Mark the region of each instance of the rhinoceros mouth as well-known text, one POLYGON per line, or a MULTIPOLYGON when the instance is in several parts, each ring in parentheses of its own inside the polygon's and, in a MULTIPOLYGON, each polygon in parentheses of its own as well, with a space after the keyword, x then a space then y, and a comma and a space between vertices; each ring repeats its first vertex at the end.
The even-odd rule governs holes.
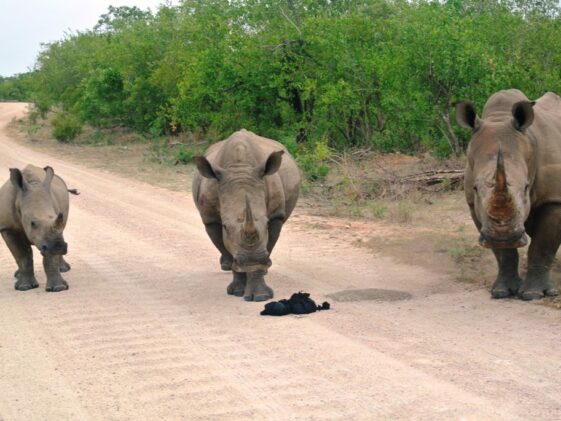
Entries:
POLYGON ((528 242, 528 239, 526 233, 522 233, 522 235, 518 235, 510 237, 502 238, 496 238, 484 235, 483 233, 480 233, 479 240, 480 245, 486 248, 518 248, 526 246, 528 242))

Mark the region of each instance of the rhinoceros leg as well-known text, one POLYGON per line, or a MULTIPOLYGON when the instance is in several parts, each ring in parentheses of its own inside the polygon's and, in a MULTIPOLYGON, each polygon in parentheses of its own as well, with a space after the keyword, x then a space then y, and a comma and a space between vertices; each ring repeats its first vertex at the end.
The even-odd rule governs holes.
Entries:
POLYGON ((256 271, 246 273, 247 281, 244 293, 244 300, 249 301, 265 301, 273 298, 274 294, 272 289, 268 286, 266 284, 264 279, 265 271, 256 271))
POLYGON ((60 272, 63 273, 67 272, 71 270, 71 267, 69 263, 64 260, 63 256, 60 256, 60 265, 59 263, 60 272))
POLYGON ((24 234, 16 231, 3 231, 2 236, 8 247, 15 259, 18 266, 18 269, 14 275, 16 277, 15 288, 17 290, 23 291, 35 288, 39 286, 34 274, 33 261, 33 255, 30 242, 24 234))
POLYGON ((522 281, 518 273, 519 259, 519 254, 517 249, 493 249, 499 268, 499 273, 492 287, 491 292, 493 298, 506 298, 517 294, 519 288, 522 281))
POLYGON ((210 223, 205 225, 206 231, 216 248, 220 251, 221 255, 220 261, 221 269, 225 271, 231 270, 233 259, 232 255, 228 251, 225 247, 223 242, 222 231, 222 225, 218 223, 210 223))
POLYGON ((68 284, 63 278, 60 273, 60 256, 56 255, 52 256, 44 256, 43 260, 43 264, 47 278, 47 282, 46 289, 47 292, 59 292, 68 289, 68 284))
POLYGON ((539 209, 533 219, 533 223, 531 235, 532 239, 528 253, 528 268, 527 275, 520 288, 519 295, 524 300, 543 299, 544 295, 551 296, 559 295, 559 291, 552 282, 549 277, 552 262, 561 242, 561 205, 549 204, 539 209))
POLYGON ((227 294, 232 295, 239 297, 243 296, 245 291, 247 280, 246 273, 242 272, 237 272, 233 271, 233 279, 227 288, 227 294))
POLYGON ((280 235, 283 225, 283 220, 278 218, 269 221, 268 228, 268 240, 267 249, 270 255, 280 235))

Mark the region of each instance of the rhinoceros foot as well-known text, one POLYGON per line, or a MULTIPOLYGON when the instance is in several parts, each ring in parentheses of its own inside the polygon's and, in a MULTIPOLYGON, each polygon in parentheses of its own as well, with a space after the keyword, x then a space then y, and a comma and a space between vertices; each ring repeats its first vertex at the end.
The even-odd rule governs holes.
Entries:
POLYGON ((246 288, 246 274, 242 273, 234 272, 234 277, 233 281, 229 284, 227 288, 227 294, 232 295, 239 297, 243 296, 246 288))
POLYGON ((58 292, 66 290, 69 288, 68 284, 64 279, 60 278, 60 279, 53 281, 47 281, 46 291, 49 292, 58 292))
POLYGON ((264 278, 265 272, 251 272, 247 273, 247 282, 243 296, 245 301, 265 301, 273 298, 274 294, 272 289, 266 285, 264 278))
POLYGON ((22 274, 19 270, 15 272, 16 281, 14 286, 16 290, 22 291, 26 291, 32 289, 37 288, 39 285, 34 275, 32 274, 22 274))
POLYGON ((506 278, 499 277, 494 283, 492 287, 491 292, 492 298, 497 299, 507 298, 518 295, 518 290, 522 282, 522 279, 518 277, 506 278))
POLYGON ((523 283, 519 291, 519 295, 521 299, 527 301, 539 299, 544 298, 544 296, 555 296, 559 295, 559 289, 552 284, 550 280, 544 279, 546 280, 528 280, 523 283))

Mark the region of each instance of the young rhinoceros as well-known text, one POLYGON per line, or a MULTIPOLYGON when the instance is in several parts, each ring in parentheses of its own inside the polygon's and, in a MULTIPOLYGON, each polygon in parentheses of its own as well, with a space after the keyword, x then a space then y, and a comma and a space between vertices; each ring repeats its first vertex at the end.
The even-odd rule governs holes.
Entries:
MULTIPOLYGON (((59 177, 54 175, 52 167, 39 168, 29 164, 23 171, 16 169, 10 169, 10 179, 0 189, 0 232, 17 263, 18 269, 15 274, 16 280, 15 289, 23 291, 38 287, 38 283, 34 275, 32 245, 36 246, 43 256, 43 263, 47 278, 46 290, 56 292, 68 289, 68 284, 62 277, 60 273, 70 270, 70 266, 66 263, 62 256, 67 253, 67 244, 64 240, 63 233, 68 217, 69 205, 69 191, 64 181, 59 177)), ((78 193, 74 190, 70 190, 74 194, 78 193)))
POLYGON ((492 287, 492 297, 503 298, 518 294, 525 301, 559 294, 559 290, 550 279, 549 274, 553 260, 561 242, 561 98, 554 93, 548 92, 536 101, 531 101, 520 91, 512 89, 493 94, 488 100, 480 119, 471 103, 465 102, 456 104, 456 115, 459 125, 473 130, 468 150, 464 184, 466 198, 473 219, 480 233, 480 244, 493 250, 498 264, 499 273, 492 287), (526 233, 532 238, 528 253, 528 268, 525 280, 521 279, 518 271, 519 257, 518 248, 528 244, 526 233))
POLYGON ((300 176, 298 167, 283 145, 273 140, 261 137, 249 131, 242 130, 233 134, 228 138, 211 146, 204 157, 195 157, 197 167, 193 180, 193 197, 209 236, 221 254, 220 262, 222 270, 233 270, 233 280, 226 290, 229 295, 243 296, 246 301, 264 301, 273 297, 273 290, 266 285, 264 278, 268 268, 271 264, 270 255, 279 237, 282 227, 294 209, 299 194, 300 176))

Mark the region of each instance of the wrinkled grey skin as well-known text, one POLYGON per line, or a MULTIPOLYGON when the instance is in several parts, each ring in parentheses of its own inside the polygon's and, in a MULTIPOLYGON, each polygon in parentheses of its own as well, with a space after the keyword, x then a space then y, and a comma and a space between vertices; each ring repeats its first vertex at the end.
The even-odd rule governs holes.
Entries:
POLYGON ((460 125, 472 130, 464 183, 466 198, 475 224, 480 231, 480 244, 491 249, 496 257, 499 269, 498 276, 492 287, 492 298, 503 298, 516 295, 527 301, 560 294, 549 278, 551 265, 561 241, 561 98, 554 93, 548 92, 536 101, 529 101, 522 92, 513 89, 499 92, 490 97, 480 119, 471 103, 465 102, 456 104, 456 119, 460 125), (527 233, 531 238, 528 254, 528 271, 525 280, 519 276, 518 267, 519 254, 517 248, 527 244, 527 233))
POLYGON ((61 277, 61 272, 69 271, 70 267, 62 256, 67 253, 67 245, 63 237, 63 231, 67 222, 69 207, 69 197, 66 185, 60 177, 54 175, 54 171, 49 166, 44 169, 29 165, 22 172, 18 169, 10 169, 10 178, 0 189, 0 231, 17 264, 15 290, 24 291, 38 287, 38 283, 34 275, 32 245, 36 246, 43 256, 43 263, 47 278, 46 291, 58 292, 68 289, 68 283, 61 277))
POLYGON ((195 158, 197 167, 193 180, 193 198, 200 213, 208 235, 221 254, 220 262, 222 270, 233 270, 233 280, 226 290, 229 295, 243 296, 246 301, 264 301, 273 297, 273 290, 265 284, 264 276, 271 264, 270 255, 279 237, 283 225, 290 215, 297 201, 300 183, 300 173, 294 161, 282 144, 270 139, 263 138, 245 130, 232 134, 229 138, 211 146, 204 157, 195 158))

